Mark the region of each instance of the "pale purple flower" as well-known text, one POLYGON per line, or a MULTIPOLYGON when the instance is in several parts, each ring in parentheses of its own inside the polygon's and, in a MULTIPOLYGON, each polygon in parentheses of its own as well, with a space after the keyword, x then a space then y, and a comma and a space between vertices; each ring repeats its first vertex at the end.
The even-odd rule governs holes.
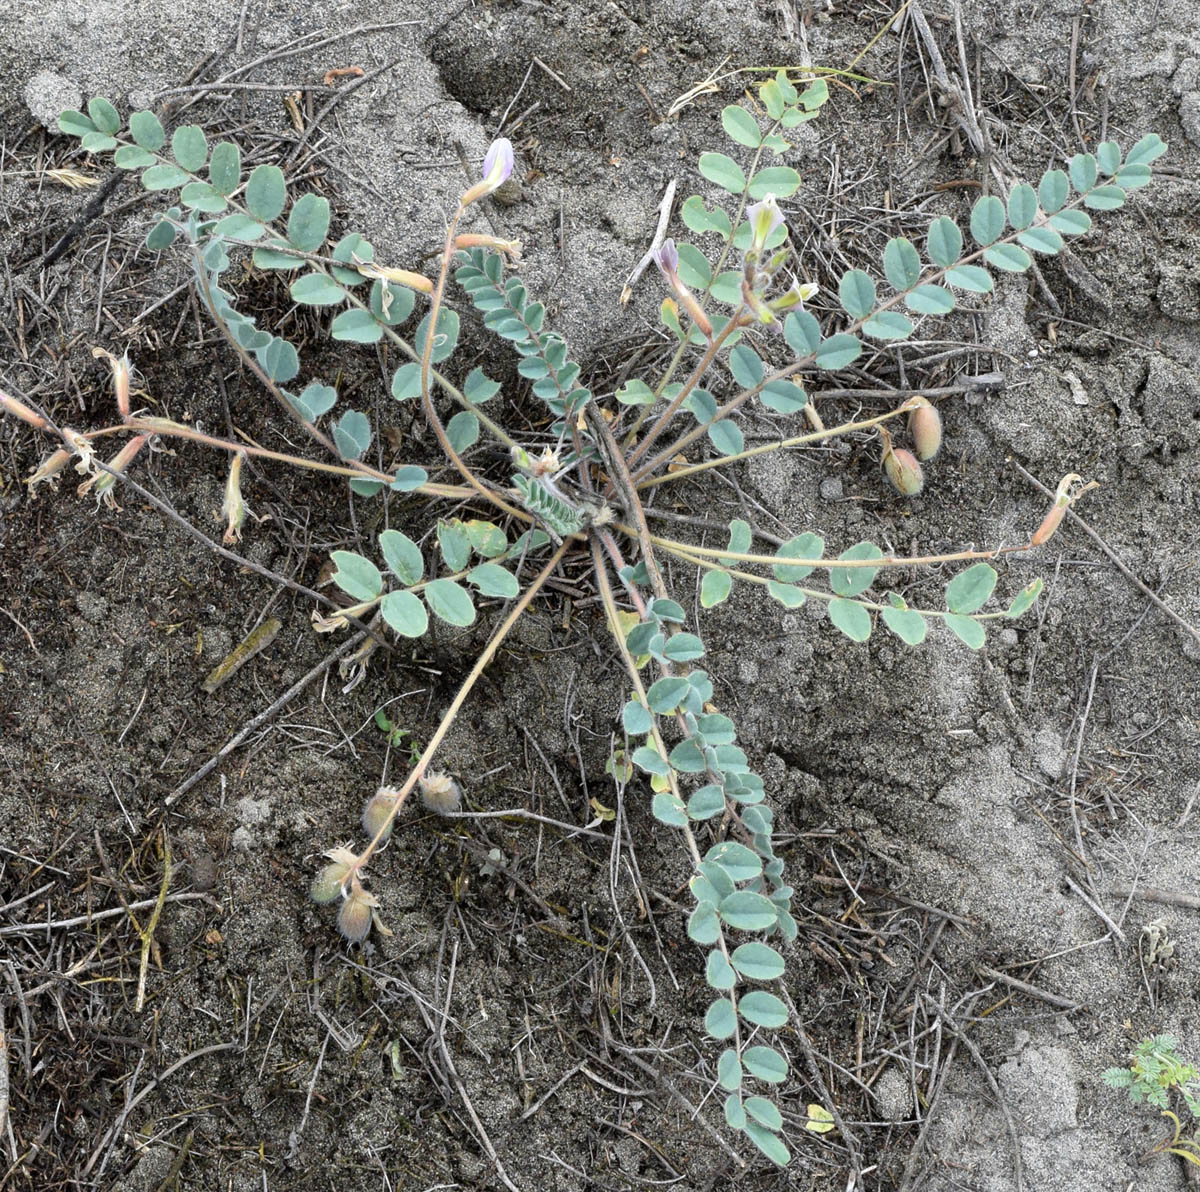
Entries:
POLYGON ((511 141, 506 138, 499 138, 492 143, 483 162, 483 181, 489 185, 490 190, 494 190, 508 180, 512 173, 514 165, 514 153, 511 141))
POLYGON ((769 193, 759 202, 751 205, 745 210, 750 223, 752 234, 751 251, 762 253, 768 239, 774 231, 784 223, 784 218, 777 205, 774 194, 769 193))
POLYGON ((673 238, 666 238, 654 253, 654 260, 667 279, 673 282, 676 278, 678 267, 678 252, 673 238))

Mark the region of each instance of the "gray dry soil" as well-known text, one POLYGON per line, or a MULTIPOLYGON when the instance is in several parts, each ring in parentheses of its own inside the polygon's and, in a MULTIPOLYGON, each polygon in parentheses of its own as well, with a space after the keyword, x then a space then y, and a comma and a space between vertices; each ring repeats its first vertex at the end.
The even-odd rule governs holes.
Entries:
MULTIPOLYGON (((149 949, 145 1009, 135 1012, 141 942, 121 904, 153 901, 164 877, 162 802, 219 747, 334 647, 309 629, 310 600, 214 556, 129 492, 118 512, 20 484, 46 449, 28 428, 0 421, 0 999, 6 1032, 10 1119, 0 1138, 0 1183, 6 1190, 498 1189, 496 1158, 522 1192, 660 1187, 1088 1191, 1188 1187, 1179 1159, 1141 1160, 1165 1129, 1099 1081, 1143 1035, 1167 1029, 1200 1058, 1199 648, 1070 523, 1042 552, 998 563, 1005 598, 1040 574, 1047 588, 1038 608, 972 653, 937 631, 916 651, 878 631, 865 646, 843 641, 817 606, 785 615, 742 587, 724 607, 700 614, 688 572, 672 575, 709 645, 719 700, 769 784, 802 922, 786 976, 815 1052, 785 1034, 794 1073, 779 1095, 795 1160, 785 1174, 730 1144, 713 1091, 715 1048, 702 1039, 702 963, 670 903, 688 874, 682 849, 651 817, 640 779, 619 794, 604 773, 623 685, 582 570, 540 603, 488 673, 443 752, 477 810, 523 806, 583 826, 594 799, 620 813, 595 839, 498 819, 443 824, 412 812, 372 874, 391 935, 349 950, 304 892, 322 850, 354 835, 363 798, 404 764, 371 722, 378 706, 421 740, 432 728, 495 618, 377 658, 361 686, 321 677, 170 809, 171 892, 149 949), (264 616, 284 621, 277 643, 213 697, 198 691, 204 674, 264 616), (816 1071, 845 1118, 847 1136, 805 1132, 805 1106, 822 1098, 816 1071), (1175 942, 1171 958, 1150 957, 1152 920, 1175 942), (1004 985, 997 973, 1024 980, 1052 1001, 1004 985)), ((619 285, 645 248, 666 182, 694 193, 698 152, 725 148, 718 114, 753 79, 731 68, 803 61, 846 68, 899 5, 745 0, 161 4, 154 0, 0 0, 0 244, 5 257, 0 382, 83 427, 112 420, 105 371, 90 348, 129 349, 148 394, 168 415, 283 442, 264 399, 197 315, 181 261, 136 251, 154 207, 126 181, 50 268, 39 259, 92 198, 41 177, 53 165, 105 179, 109 168, 35 126, 66 104, 104 93, 123 109, 159 102, 210 53, 223 52, 197 81, 324 37, 325 45, 256 67, 245 81, 303 88, 302 123, 328 99, 327 69, 392 66, 340 103, 300 150, 280 89, 210 91, 187 114, 271 160, 309 160, 300 177, 335 199, 335 229, 359 228, 398 266, 429 254, 464 176, 507 114, 522 183, 475 226, 524 239, 528 277, 601 393, 644 344, 657 352, 659 283, 647 275, 623 308, 619 285), (721 71, 720 89, 665 117, 688 87, 721 71)), ((662 504, 724 521, 743 515, 784 537, 813 528, 836 550, 866 537, 912 554, 1022 541, 1047 507, 1013 463, 1051 485, 1072 470, 1101 481, 1080 512, 1131 570, 1191 625, 1200 624, 1200 4, 1184 0, 967 0, 962 20, 976 103, 994 140, 1028 178, 1108 134, 1126 145, 1154 130, 1172 145, 1161 176, 1080 243, 1074 267, 1045 263, 1046 290, 1019 276, 906 352, 911 359, 980 343, 918 374, 927 385, 1000 369, 1006 384, 945 401, 946 445, 921 498, 899 501, 882 486, 871 441, 765 459, 662 504)), ((885 238, 946 212, 963 220, 985 171, 929 94, 910 22, 856 62, 879 85, 842 85, 790 154, 806 181, 787 211, 795 242, 828 294, 830 264, 875 267, 885 238)), ((279 470, 251 469, 246 557, 311 586, 330 550, 370 531, 379 507, 279 470)), ((222 461, 184 444, 133 474, 208 534, 221 501, 222 461)), ((379 410, 404 450, 431 451, 408 407, 397 416, 372 352, 313 343, 314 369, 379 410)), ((510 356, 473 330, 457 360, 514 381, 510 356)), ((958 61, 950 0, 924 2, 950 67, 958 61)), ((263 312, 289 310, 275 279, 247 278, 244 291, 263 312)), ((861 408, 836 397, 822 406, 827 424, 861 408)), ((903 590, 936 600, 938 584, 913 574, 903 590)), ((415 506, 392 506, 393 525, 419 524, 415 506)))

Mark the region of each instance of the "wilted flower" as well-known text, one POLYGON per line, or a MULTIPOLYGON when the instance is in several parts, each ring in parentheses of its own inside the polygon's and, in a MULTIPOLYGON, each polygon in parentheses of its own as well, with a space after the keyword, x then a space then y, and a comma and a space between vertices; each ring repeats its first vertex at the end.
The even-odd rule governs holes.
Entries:
POLYGON ((912 399, 913 406, 908 418, 908 428, 915 445, 917 458, 922 461, 932 460, 939 452, 942 440, 942 420, 939 412, 927 399, 918 396, 912 399))
POLYGON ((654 252, 654 260, 669 282, 674 286, 677 281, 678 253, 674 240, 667 237, 654 252))
POLYGON ((1056 491, 1053 506, 1031 539, 1031 545, 1038 546, 1045 544, 1054 534, 1065 516, 1066 511, 1084 493, 1100 486, 1094 481, 1084 484, 1079 474, 1068 474, 1060 482, 1056 491))
POLYGON ((521 240, 509 240, 494 236, 483 234, 468 233, 456 235, 454 243, 456 249, 467 249, 479 247, 486 248, 506 254, 514 261, 519 261, 521 257, 522 244, 521 240))
POLYGON ((882 467, 892 485, 901 495, 908 496, 916 495, 922 490, 924 482, 923 473, 917 458, 910 452, 904 449, 894 447, 890 435, 885 428, 880 427, 879 431, 884 444, 882 467))
POLYGON ((390 283, 397 284, 421 293, 431 293, 434 287, 433 281, 424 275, 403 269, 382 266, 370 261, 364 261, 355 257, 356 267, 359 274, 366 278, 380 280, 390 283))
POLYGON ((57 476, 71 459, 73 453, 64 448, 60 448, 54 452, 24 481, 29 487, 31 496, 35 496, 35 487, 40 483, 56 480, 57 476))
POLYGON ((111 366, 114 392, 119 413, 124 421, 130 418, 130 364, 127 354, 117 358, 102 347, 95 347, 93 351, 93 358, 106 358, 111 366))
POLYGON ((28 424, 38 429, 44 429, 48 424, 45 418, 38 414, 23 403, 5 393, 0 392, 0 408, 12 414, 28 424))
POLYGON ((460 203, 464 207, 492 193, 507 181, 512 174, 514 163, 513 145, 508 138, 499 138, 492 143, 484 159, 482 173, 482 180, 463 194, 460 203))
POLYGON ((758 255, 765 249, 767 240, 775 230, 784 223, 784 218, 777 205, 774 194, 768 193, 762 200, 749 206, 745 211, 750 223, 752 238, 749 252, 758 255))
POLYGON ((113 473, 122 473, 151 436, 147 434, 141 434, 130 439, 112 459, 107 465, 110 471, 97 471, 82 482, 77 489, 78 495, 83 496, 94 487, 97 498, 97 509, 101 500, 111 508, 117 508, 114 493, 116 479, 113 473))
POLYGON ((442 815, 451 813, 458 809, 462 798, 461 790, 456 782, 444 773, 436 772, 420 777, 419 788, 422 801, 428 809, 442 815))
POLYGON ((331 859, 331 863, 323 867, 314 877, 310 887, 310 896, 316 903, 328 903, 341 894, 345 883, 357 863, 357 857, 349 849, 339 847, 328 851, 325 856, 331 859))
POLYGON ((241 541, 241 530, 247 511, 240 489, 240 476, 246 453, 239 451, 233 454, 230 465, 230 470, 225 489, 224 500, 220 515, 227 519, 227 528, 222 541, 227 545, 241 541))

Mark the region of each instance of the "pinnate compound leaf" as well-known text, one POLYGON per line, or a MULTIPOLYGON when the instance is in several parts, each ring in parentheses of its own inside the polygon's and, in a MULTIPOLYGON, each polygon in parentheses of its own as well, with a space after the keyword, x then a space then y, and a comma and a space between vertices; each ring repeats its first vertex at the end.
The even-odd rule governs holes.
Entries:
POLYGON ((190 209, 207 214, 219 214, 227 208, 227 199, 210 184, 202 182, 193 182, 183 186, 180 196, 181 202, 190 209))
POLYGON ((1036 227, 1032 227, 1020 233, 1017 238, 1020 244, 1036 252, 1049 255, 1057 254, 1064 248, 1064 242, 1062 236, 1051 227, 1042 225, 1036 227))
POLYGON ((392 529, 386 529, 379 535, 379 543, 384 560, 390 571, 406 586, 411 587, 422 579, 424 572, 424 562, 422 554, 415 542, 402 532, 392 529))
POLYGON ((860 604, 848 599, 836 597, 830 601, 828 610, 831 621, 846 636, 857 642, 864 642, 869 638, 872 626, 869 611, 860 604))
POLYGON ((758 854, 743 844, 731 841, 725 841, 714 846, 705 854, 705 861, 719 865, 733 883, 737 883, 749 881, 760 876, 762 872, 762 861, 758 854))
POLYGON ((747 1124, 747 1119, 738 1093, 731 1093, 724 1102, 724 1111, 727 1124, 733 1129, 744 1129, 747 1124))
POLYGON ((117 148, 114 155, 114 165, 122 169, 140 169, 153 166, 156 160, 152 154, 135 145, 122 145, 117 148))
POLYGON ((456 519, 450 521, 438 520, 436 534, 445 565, 453 572, 463 571, 470 559, 471 549, 470 539, 461 521, 456 519))
POLYGON ((767 407, 781 414, 791 414, 802 410, 807 404, 807 395, 801 387, 785 378, 766 382, 760 394, 760 401, 767 407))
POLYGON ((1102 175, 1109 176, 1116 174, 1120 167, 1122 158, 1120 147, 1116 141, 1106 141, 1100 143, 1096 149, 1096 157, 1099 171, 1102 175))
POLYGON ((423 635, 428 629, 428 615, 424 605, 414 593, 407 591, 393 591, 386 594, 381 601, 381 613, 390 627, 403 636, 417 638, 423 635))
POLYGON ((674 711, 687 696, 690 686, 687 679, 679 676, 669 676, 656 681, 647 692, 647 700, 651 711, 657 714, 665 714, 674 711))
POLYGON ((732 578, 727 572, 716 570, 705 571, 700 590, 700 603, 703 608, 712 608, 724 602, 729 596, 732 586, 732 578))
POLYGON ((807 602, 807 598, 803 591, 793 586, 772 581, 768 581, 767 590, 770 597, 788 609, 793 609, 801 607, 807 602))
POLYGON ((1089 231, 1092 225, 1091 217, 1085 212, 1077 209, 1061 211, 1051 216, 1049 223, 1050 227, 1066 235, 1080 235, 1089 231))
POLYGON ((250 212, 257 218, 268 223, 276 219, 283 211, 286 201, 286 184, 282 170, 277 166, 270 164, 261 164, 253 170, 248 180, 244 194, 245 203, 250 212))
POLYGON ((986 631, 980 622, 970 617, 949 612, 945 618, 946 624, 958 638, 971 648, 978 650, 984 646, 986 639, 986 631))
POLYGON ((788 1017, 788 1011, 782 1000, 775 995, 761 990, 756 990, 746 994, 739 1000, 738 1011, 745 1020, 753 1024, 770 1029, 776 1029, 786 1024, 788 1017))
POLYGON ((688 801, 687 808, 687 815, 691 820, 703 821, 723 812, 726 807, 726 800, 721 787, 714 784, 709 784, 700 788, 692 794, 688 801))
POLYGON ((391 490, 402 492, 409 492, 420 488, 428 482, 428 474, 424 469, 416 466, 408 465, 398 468, 390 485, 391 490))
POLYGON ((622 723, 626 732, 631 735, 643 735, 649 732, 653 726, 653 717, 647 708, 638 699, 631 699, 624 706, 622 713, 622 723))
POLYGON ((278 336, 274 336, 262 349, 256 352, 257 358, 271 380, 284 383, 293 379, 299 372, 299 358, 296 349, 292 344, 278 336))
POLYGON ((708 437, 716 449, 723 455, 729 456, 739 454, 744 449, 744 436, 737 424, 726 418, 712 424, 708 429, 708 437))
POLYGON ((1122 206, 1126 199, 1126 193, 1122 187, 1115 185, 1106 185, 1093 188, 1089 193, 1084 196, 1084 205, 1091 209, 1104 211, 1115 210, 1122 206))
POLYGON ((764 375, 764 368, 762 360, 754 350, 743 343, 734 348, 730 353, 729 360, 730 370, 735 381, 744 388, 749 389, 756 387, 761 383, 764 375))
POLYGON ((383 578, 377 567, 370 560, 353 552, 341 551, 333 551, 331 557, 337 569, 332 576, 333 582, 357 602, 373 601, 383 591, 383 578))
POLYGON ((445 579, 431 580, 424 590, 425 598, 430 608, 438 618, 452 625, 463 627, 471 625, 476 620, 476 611, 470 595, 467 590, 453 580, 445 579))
POLYGON ((393 375, 391 390, 392 396, 397 400, 401 401, 410 399, 419 395, 421 391, 420 372, 420 365, 416 362, 410 362, 399 367, 393 375))
POLYGON ((159 164, 146 169, 141 176, 141 183, 144 188, 151 191, 170 189, 181 187, 189 181, 189 175, 184 171, 176 166, 168 164, 159 164))
POLYGON ((769 1130, 778 1131, 783 1128, 783 1120, 779 1109, 769 1100, 760 1096, 751 1096, 744 1101, 744 1107, 747 1114, 769 1130))
POLYGON ((1126 165, 1150 165, 1167 151, 1168 146, 1157 134, 1151 133, 1139 140, 1130 150, 1125 159, 1126 165))

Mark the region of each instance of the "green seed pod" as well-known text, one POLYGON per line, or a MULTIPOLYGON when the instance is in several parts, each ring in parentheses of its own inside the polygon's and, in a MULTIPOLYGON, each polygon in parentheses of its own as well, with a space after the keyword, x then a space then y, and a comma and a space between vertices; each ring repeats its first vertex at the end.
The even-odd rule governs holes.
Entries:
POLYGON ((434 773, 423 777, 418 781, 422 801, 429 810, 441 815, 446 815, 457 810, 461 802, 462 796, 460 788, 448 775, 441 773, 434 773))
POLYGON ((926 398, 918 397, 913 399, 915 407, 909 414, 908 428, 916 448, 916 458, 921 461, 932 460, 939 452, 942 440, 942 420, 938 411, 926 398))
POLYGON ((380 837, 380 843, 384 842, 390 837, 393 817, 397 806, 398 790, 390 787, 382 787, 367 803, 363 813, 362 826, 367 835, 373 840, 382 829, 384 834, 380 837))

